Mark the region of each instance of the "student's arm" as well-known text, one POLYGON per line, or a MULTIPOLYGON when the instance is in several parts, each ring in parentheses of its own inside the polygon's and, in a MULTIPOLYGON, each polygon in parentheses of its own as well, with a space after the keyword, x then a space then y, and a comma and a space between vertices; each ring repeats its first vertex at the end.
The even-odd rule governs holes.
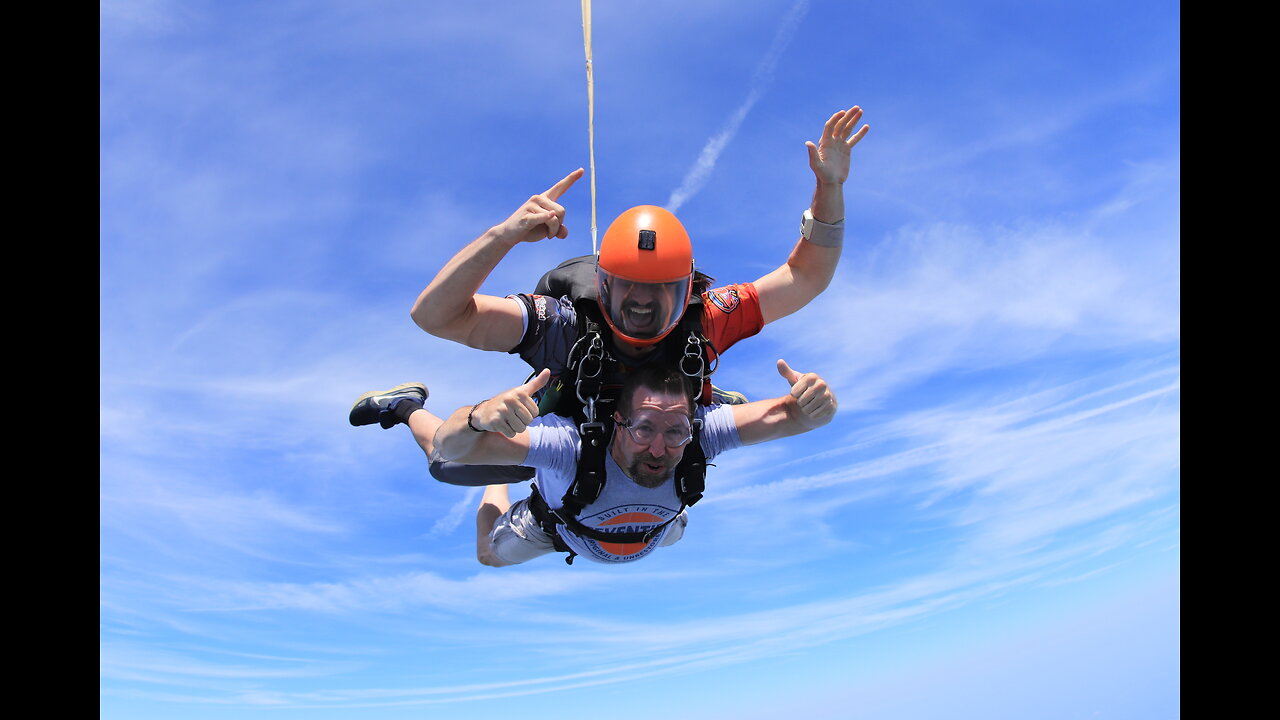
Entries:
POLYGON ((432 461, 451 461, 467 464, 492 465, 521 465, 528 455, 530 444, 527 428, 538 414, 538 406, 531 396, 548 383, 551 371, 544 369, 532 380, 473 406, 464 406, 453 412, 436 431, 432 461))
POLYGON ((739 437, 743 445, 750 445, 799 434, 818 428, 830 422, 837 410, 837 400, 824 379, 814 373, 799 373, 791 369, 784 360, 779 359, 777 366, 779 373, 790 385, 790 393, 783 397, 731 406, 739 437))

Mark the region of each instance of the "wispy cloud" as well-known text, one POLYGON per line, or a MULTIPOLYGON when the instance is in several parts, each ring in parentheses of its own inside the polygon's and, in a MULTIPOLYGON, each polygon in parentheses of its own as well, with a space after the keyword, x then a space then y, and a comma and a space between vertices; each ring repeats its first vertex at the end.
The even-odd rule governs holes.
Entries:
MULTIPOLYGON (((1088 392, 1079 382, 1037 390, 1004 401, 976 398, 913 413, 855 432, 830 450, 746 475, 780 479, 728 488, 709 496, 698 508, 728 504, 733 511, 716 515, 748 535, 759 522, 808 528, 825 516, 842 520, 858 504, 892 495, 913 499, 920 511, 955 528, 964 528, 968 551, 982 545, 987 553, 1018 552, 1057 534, 1115 514, 1175 491, 1179 462, 1178 368, 1174 365, 1088 392), (806 523, 787 522, 791 516, 806 518, 806 523), (804 472, 807 468, 836 468, 804 472)), ((803 544, 807 538, 790 536, 785 542, 803 544)))
MULTIPOLYGON (((825 374, 841 395, 842 413, 825 429, 719 458, 683 541, 640 563, 614 568, 549 556, 519 568, 483 569, 474 561, 471 519, 478 491, 437 484, 405 428, 349 427, 345 415, 356 394, 414 379, 429 384, 431 407, 444 413, 511 386, 528 371, 517 357, 472 350, 422 334, 406 316, 413 298, 456 250, 586 158, 578 7, 507 2, 422 9, 396 3, 251 6, 126 0, 102 5, 100 617, 103 717, 168 717, 190 706, 248 717, 289 707, 382 717, 361 708, 448 704, 450 717, 496 717, 510 706, 493 698, 545 695, 521 704, 531 718, 604 707, 619 718, 640 717, 645 704, 609 700, 661 697, 693 710, 675 677, 718 677, 721 696, 783 654, 796 659, 794 677, 814 678, 813 658, 865 653, 883 627, 930 638, 958 616, 997 626, 991 604, 1033 615, 1047 588, 1094 594, 1145 561, 1177 567, 1179 458, 1178 173, 1176 56, 1124 59, 1177 34, 1129 45, 1105 75, 1076 74, 1081 57, 1129 31, 1086 7, 1062 42, 1005 50, 987 32, 1009 30, 1004 16, 965 6, 948 27, 910 15, 783 0, 748 14, 732 3, 608 4, 596 35, 613 71, 600 88, 618 198, 667 179, 671 205, 732 204, 762 186, 808 194, 812 178, 774 146, 778 127, 753 140, 755 177, 712 183, 782 87, 799 98, 849 91, 882 121, 883 139, 861 151, 847 198, 857 217, 835 284, 812 305, 737 347, 722 377, 757 399, 781 393, 772 357, 825 374), (675 167, 653 144, 709 112, 717 121, 675 167), (798 33, 820 18, 825 40, 797 64, 798 33), (744 60, 750 84, 714 82, 744 60), (649 110, 633 112, 642 87, 649 110)), ((493 295, 529 288, 540 272, 585 244, 582 186, 572 192, 572 240, 516 247, 482 287, 493 295)), ((738 241, 763 221, 754 213, 724 213, 721 246, 708 234, 707 267, 733 281, 742 265, 775 267, 782 256, 738 241)), ((793 705, 801 685, 778 678, 776 697, 793 705)), ((1149 12, 1128 26, 1151 38, 1149 12)))
MULTIPOLYGON (((832 642, 919 619, 1003 593, 1015 587, 1044 582, 1083 557, 1106 549, 1109 538, 1101 536, 1072 546, 1038 554, 1008 555, 993 563, 966 563, 936 572, 905 578, 889 585, 845 596, 779 607, 770 610, 649 623, 566 616, 547 628, 582 661, 589 660, 590 670, 485 683, 425 686, 343 688, 340 679, 332 678, 324 692, 257 691, 250 697, 242 686, 213 688, 203 681, 206 702, 252 705, 266 702, 293 707, 362 707, 450 703, 535 694, 632 681, 638 678, 724 666, 832 642)), ((284 677, 339 673, 343 667, 331 663, 271 662, 257 669, 241 664, 222 665, 183 657, 180 653, 132 658, 125 652, 116 669, 136 680, 175 682, 174 675, 188 675, 197 680, 284 677)), ((566 574, 530 573, 518 579, 512 593, 503 592, 498 581, 473 581, 500 592, 499 602, 519 600, 532 588, 550 580, 558 591, 589 592, 585 585, 567 589, 560 581, 566 574)), ((403 592, 423 581, 437 587, 441 579, 404 577, 409 583, 363 588, 369 597, 386 591, 403 592)), ((313 608, 332 612, 332 603, 313 608)), ((520 638, 508 635, 506 647, 520 638)))
POLYGON ((448 535, 458 528, 463 520, 475 512, 483 488, 476 487, 468 490, 465 495, 446 512, 432 527, 428 534, 429 536, 448 535))
POLYGON ((729 117, 725 124, 705 145, 694 163, 687 172, 680 186, 672 192, 665 207, 672 212, 678 212, 682 205, 701 190, 710 176, 721 154, 734 138, 746 117, 761 97, 772 80, 778 61, 794 37, 809 8, 809 0, 797 0, 780 23, 768 51, 758 64, 752 77, 748 95, 729 117))
MULTIPOLYGON (((1119 228, 1089 212, 1070 221, 1047 221, 990 227, 943 223, 906 227, 844 261, 831 287, 804 312, 783 319, 772 329, 789 361, 821 371, 839 390, 843 410, 875 408, 884 398, 923 379, 960 371, 968 373, 1076 352, 1174 344, 1179 336, 1177 236, 1167 237, 1167 211, 1176 211, 1176 197, 1147 197, 1141 212, 1152 221, 1141 258, 1134 255, 1131 232, 1141 228, 1119 228), (808 340, 815 337, 830 338, 820 354, 808 340)), ((749 394, 771 391, 749 387, 749 394)))

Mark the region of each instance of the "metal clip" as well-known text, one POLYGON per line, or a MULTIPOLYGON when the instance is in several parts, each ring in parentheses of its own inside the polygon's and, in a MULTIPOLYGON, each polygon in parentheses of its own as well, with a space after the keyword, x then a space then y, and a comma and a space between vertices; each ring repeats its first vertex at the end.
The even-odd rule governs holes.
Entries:
POLYGON ((603 370, 604 346, 602 338, 597 334, 592 336, 589 346, 578 364, 577 380, 575 384, 575 395, 584 405, 593 404, 595 396, 584 397, 582 391, 584 380, 592 380, 600 376, 603 370))
POLYGON ((600 429, 603 436, 604 424, 605 423, 596 421, 589 421, 579 425, 579 429, 580 435, 584 437, 590 429, 600 429))
POLYGON ((700 340, 691 332, 688 338, 683 357, 681 358, 679 366, 681 371, 687 376, 692 377, 702 378, 706 369, 706 363, 702 351, 700 340), (688 364, 692 361, 696 364, 691 365, 696 369, 691 371, 688 364))

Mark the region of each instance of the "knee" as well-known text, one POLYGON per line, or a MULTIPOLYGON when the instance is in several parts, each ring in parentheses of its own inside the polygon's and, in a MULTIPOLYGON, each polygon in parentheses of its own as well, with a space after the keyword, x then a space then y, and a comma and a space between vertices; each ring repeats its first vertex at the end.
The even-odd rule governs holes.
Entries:
POLYGON ((477 559, 480 564, 491 567, 503 567, 509 564, 503 561, 494 554, 491 549, 477 550, 477 559))

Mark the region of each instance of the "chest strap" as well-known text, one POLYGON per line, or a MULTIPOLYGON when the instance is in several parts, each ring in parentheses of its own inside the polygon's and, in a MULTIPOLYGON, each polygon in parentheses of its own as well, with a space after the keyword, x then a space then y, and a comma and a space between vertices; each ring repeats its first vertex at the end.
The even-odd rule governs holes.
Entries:
POLYGON ((578 519, 583 509, 596 501, 603 492, 606 476, 606 455, 614 427, 611 421, 580 424, 581 448, 575 479, 561 499, 561 507, 557 510, 551 509, 535 483, 529 501, 530 510, 544 532, 550 536, 556 551, 570 553, 565 562, 571 564, 576 554, 564 543, 557 530, 557 525, 563 525, 575 534, 601 542, 622 543, 648 543, 690 506, 701 500, 705 490, 706 454, 700 443, 703 419, 694 419, 692 426, 692 438, 674 472, 675 491, 681 502, 680 508, 671 519, 646 531, 608 532, 584 525, 578 519))

